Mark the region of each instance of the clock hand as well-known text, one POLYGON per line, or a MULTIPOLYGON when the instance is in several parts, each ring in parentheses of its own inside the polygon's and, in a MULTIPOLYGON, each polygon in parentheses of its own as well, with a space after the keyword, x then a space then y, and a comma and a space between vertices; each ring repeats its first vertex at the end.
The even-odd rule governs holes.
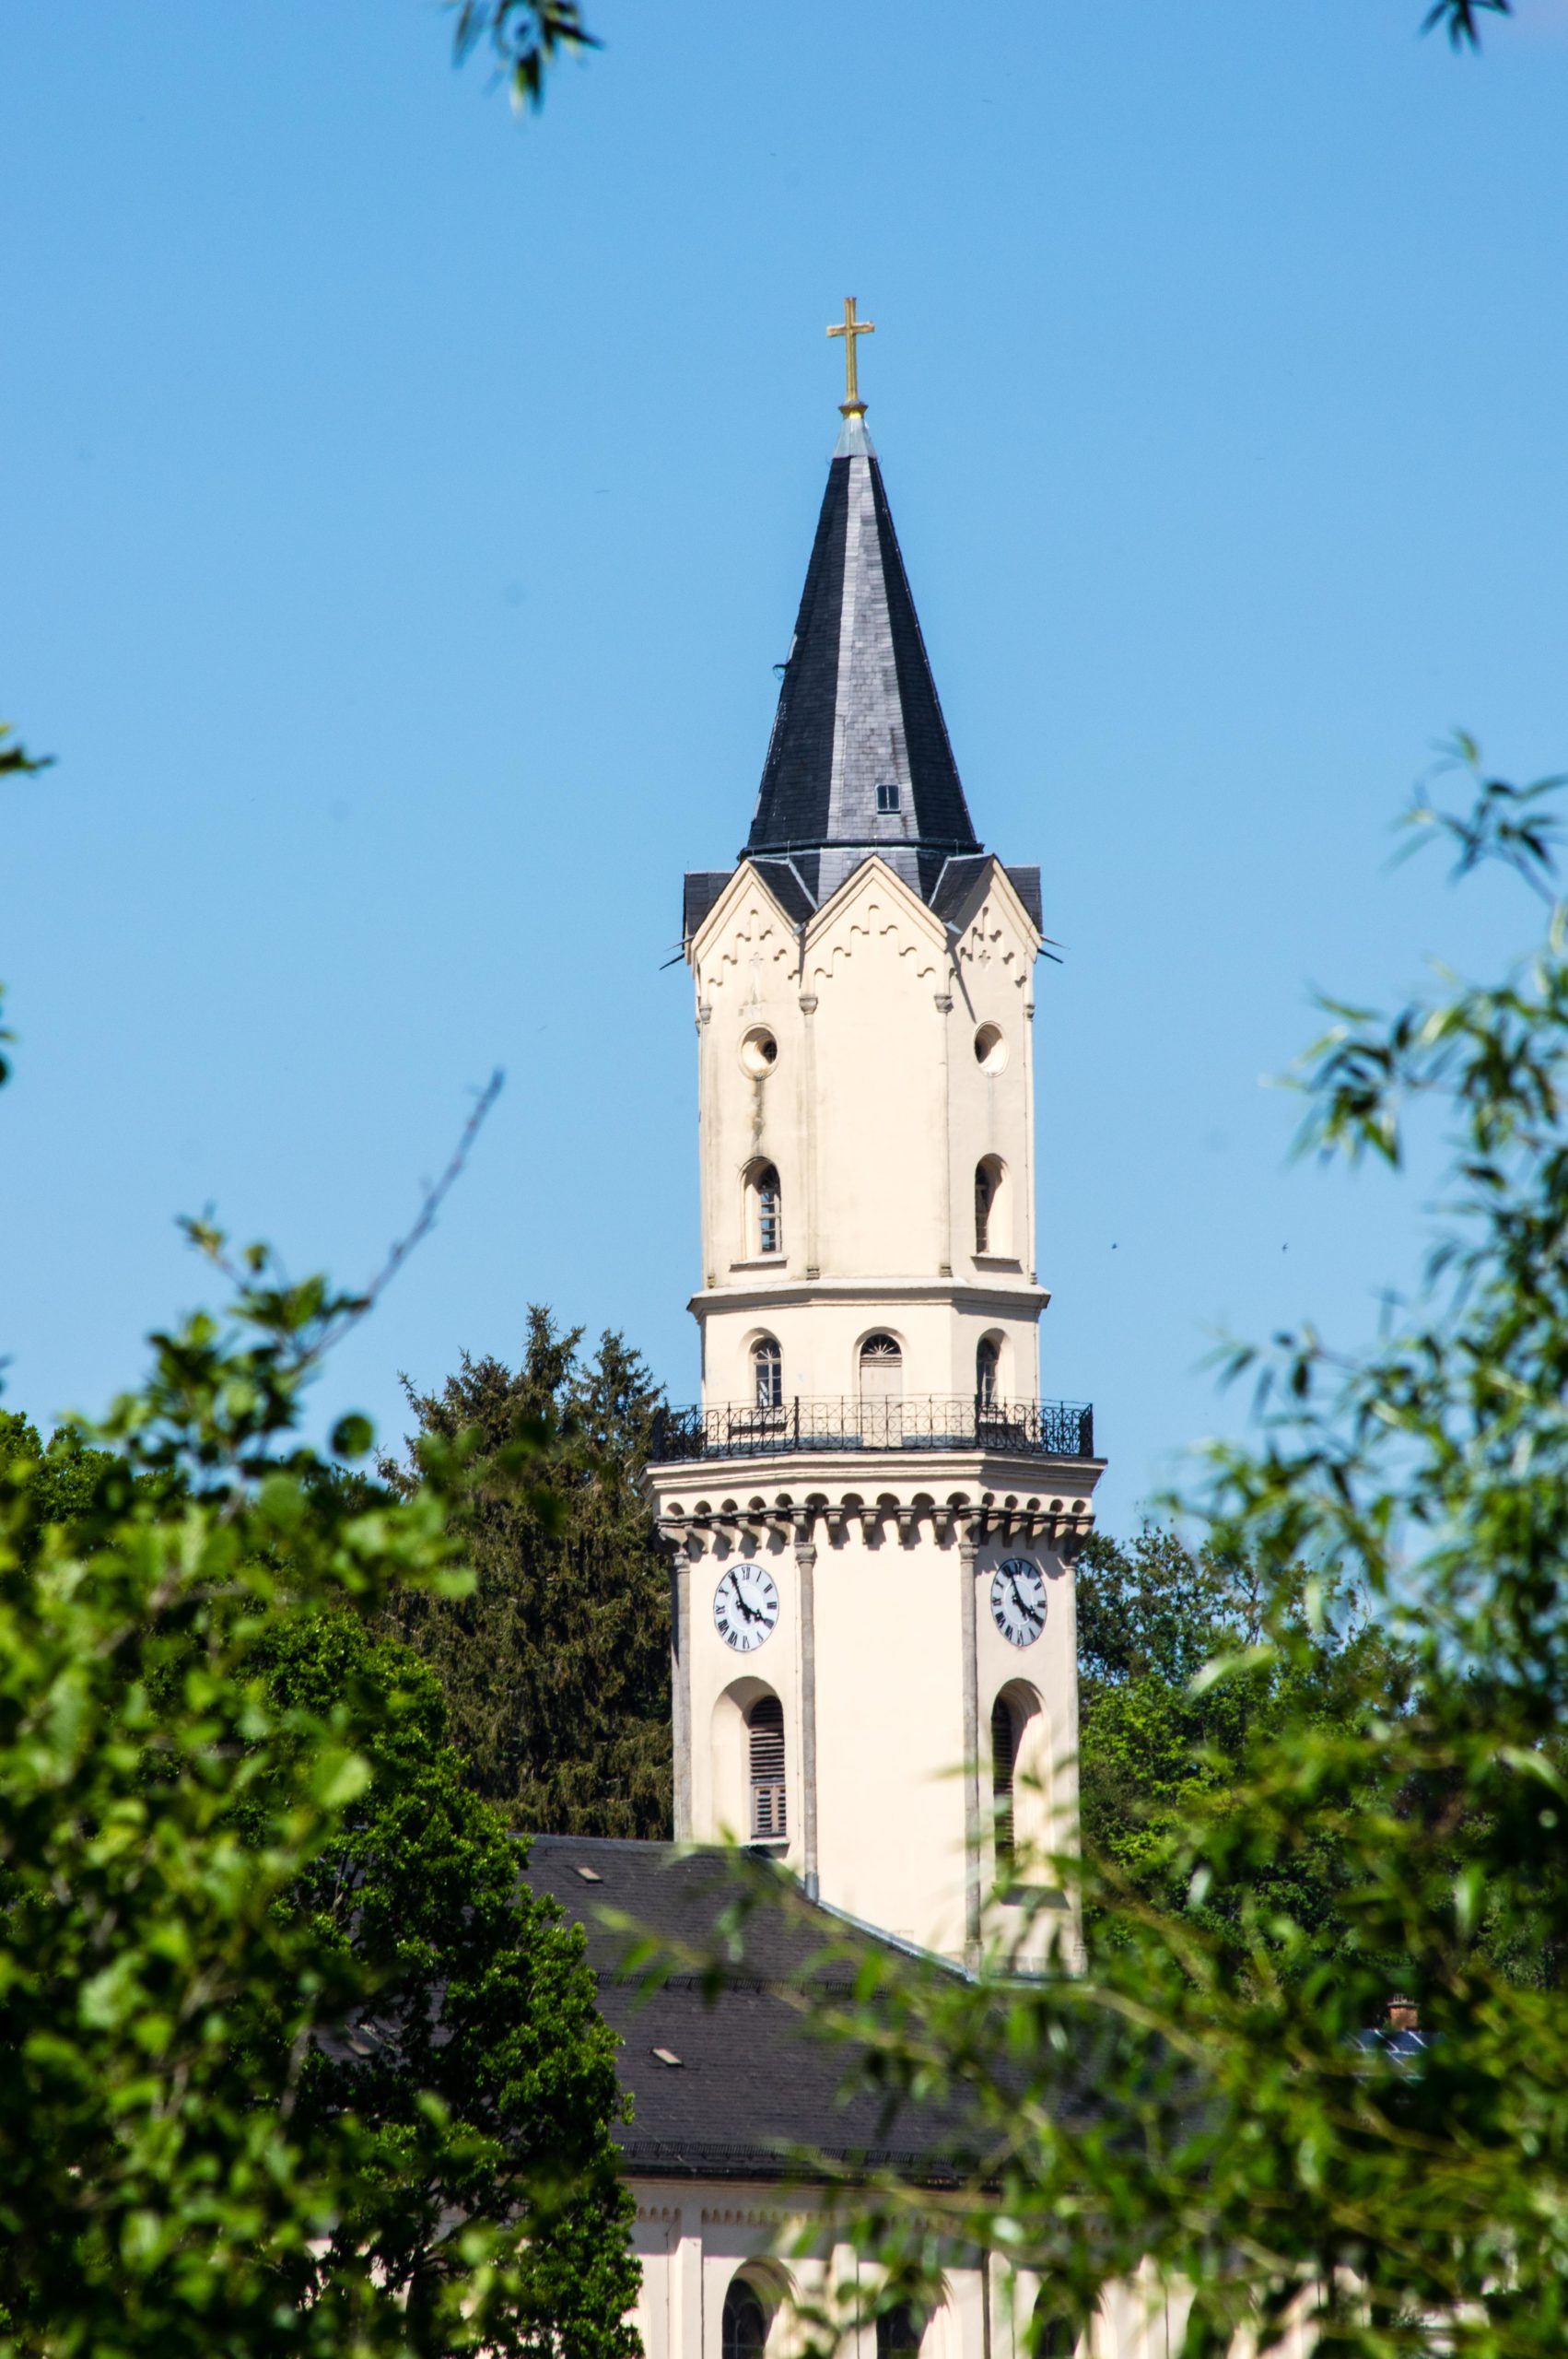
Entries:
POLYGON ((1019 1612, 1026 1625, 1035 1625, 1039 1620, 1038 1610, 1032 1600, 1026 1601, 1021 1591, 1017 1577, 1010 1574, 1009 1579, 1019 1612))

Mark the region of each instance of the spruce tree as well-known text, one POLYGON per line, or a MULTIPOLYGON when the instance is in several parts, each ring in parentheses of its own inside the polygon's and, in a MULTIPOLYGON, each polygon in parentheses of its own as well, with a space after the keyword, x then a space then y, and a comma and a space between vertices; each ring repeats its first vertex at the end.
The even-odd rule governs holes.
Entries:
MULTIPOLYGON (((398 1632, 427 1660, 446 1695, 451 1739, 467 1757, 474 1789, 504 1810, 520 1830, 654 1838, 671 1832, 669 1578, 651 1511, 636 1486, 663 1393, 619 1333, 605 1332, 591 1361, 580 1356, 582 1330, 559 1331, 549 1309, 532 1306, 521 1367, 463 1355, 458 1370, 434 1393, 406 1388, 419 1427, 408 1445, 412 1462, 426 1440, 465 1449, 469 1465, 457 1539, 476 1577, 473 1594, 457 1600, 400 1595, 393 1607, 398 1632)), ((413 1487, 412 1466, 383 1462, 382 1474, 395 1491, 413 1487)))

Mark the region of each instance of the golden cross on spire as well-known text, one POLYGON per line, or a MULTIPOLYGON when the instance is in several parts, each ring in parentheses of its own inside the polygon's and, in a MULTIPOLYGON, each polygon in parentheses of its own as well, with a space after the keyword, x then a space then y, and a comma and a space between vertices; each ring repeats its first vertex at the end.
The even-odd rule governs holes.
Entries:
POLYGON ((843 323, 827 327, 826 333, 829 337, 841 337, 845 339, 846 400, 840 406, 843 416, 862 416, 866 406, 858 393, 857 339, 863 334, 875 332, 875 323, 860 322, 856 316, 857 299, 852 296, 845 299, 845 318, 843 323))

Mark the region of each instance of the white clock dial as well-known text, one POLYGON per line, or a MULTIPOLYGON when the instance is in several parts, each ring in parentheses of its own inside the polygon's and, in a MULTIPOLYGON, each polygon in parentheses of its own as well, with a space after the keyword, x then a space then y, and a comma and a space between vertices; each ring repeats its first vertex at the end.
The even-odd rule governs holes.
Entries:
POLYGON ((778 1618, 779 1602, 778 1589, 770 1573, 760 1564, 745 1560, 731 1567, 719 1582, 714 1598, 714 1620, 720 1636, 732 1649, 745 1653, 755 1649, 771 1635, 778 1618))
POLYGON ((1025 1648, 1040 1637, 1045 1625, 1047 1601, 1044 1579, 1038 1567, 1028 1559, 1015 1558, 1003 1561, 993 1576, 990 1592, 991 1612, 998 1630, 1013 1646, 1025 1648))

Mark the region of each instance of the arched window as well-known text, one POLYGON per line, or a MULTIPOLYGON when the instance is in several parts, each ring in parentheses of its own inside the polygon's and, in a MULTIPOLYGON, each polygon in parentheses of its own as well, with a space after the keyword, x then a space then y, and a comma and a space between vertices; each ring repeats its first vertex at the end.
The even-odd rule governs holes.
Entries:
POLYGON ((769 1163, 758 1166, 754 1173, 753 1187, 755 1207, 755 1251, 760 1255, 773 1255, 783 1251, 781 1194, 778 1168, 769 1163))
POLYGON ((883 1399, 899 1397, 902 1392, 902 1351, 897 1340, 884 1332, 867 1337, 860 1350, 860 1379, 862 1396, 883 1399))
POLYGON ((1041 2287, 1035 2303, 1030 2341, 1033 2359, 1071 2359, 1077 2344, 1078 2337, 1056 2291, 1048 2285, 1041 2287))
POLYGON ((976 1357, 976 1391, 977 1406, 984 1411, 993 1408, 997 1402, 1000 1362, 1000 1352, 997 1342, 986 1336, 977 1344, 976 1357))
POLYGON ((919 2351, 922 2339, 920 2320, 909 2303, 903 2303, 879 2316, 876 2322, 877 2359, 915 2359, 919 2351))
POLYGON ((766 1335, 754 1344, 752 1355, 755 1384, 755 1403, 757 1409, 766 1411, 781 1408, 783 1397, 781 1348, 776 1339, 766 1335))
POLYGON ((1014 1850, 1013 1785, 1019 1734, 1006 1695, 998 1695, 991 1714, 992 1793, 996 1862, 999 1872, 1012 1864, 1014 1850))
POLYGON ((762 2299, 755 2288, 743 2278, 735 2278, 727 2290, 722 2313, 721 2334, 722 2359, 762 2359, 766 2341, 767 2320, 762 2299))
POLYGON ((773 1840, 788 1836, 784 1726, 781 1701, 775 1696, 766 1695, 758 1699, 747 1715, 752 1833, 753 1840, 773 1840))
POLYGON ((977 1254, 997 1253, 1007 1250, 999 1215, 999 1199, 1001 1191, 1002 1168, 997 1156, 986 1156, 977 1165, 975 1174, 975 1250, 977 1254))

